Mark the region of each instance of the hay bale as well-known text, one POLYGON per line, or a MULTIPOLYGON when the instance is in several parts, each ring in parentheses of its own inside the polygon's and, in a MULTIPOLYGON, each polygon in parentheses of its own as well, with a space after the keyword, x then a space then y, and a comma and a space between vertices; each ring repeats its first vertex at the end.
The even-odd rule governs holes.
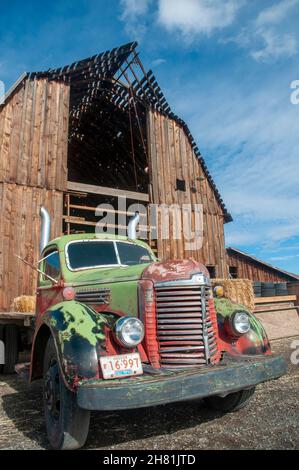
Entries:
POLYGON ((252 281, 245 279, 211 279, 213 288, 217 286, 222 286, 224 293, 224 297, 236 303, 244 305, 249 310, 253 311, 255 307, 255 302, 252 281))
POLYGON ((24 313, 28 313, 35 312, 36 303, 36 299, 35 296, 28 296, 24 295, 13 299, 11 306, 11 311, 16 312, 24 313))

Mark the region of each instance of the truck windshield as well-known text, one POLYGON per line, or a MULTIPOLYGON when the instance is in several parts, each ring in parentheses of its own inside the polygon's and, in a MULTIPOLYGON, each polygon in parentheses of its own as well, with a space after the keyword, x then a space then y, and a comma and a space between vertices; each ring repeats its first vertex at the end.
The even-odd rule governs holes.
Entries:
POLYGON ((72 270, 84 269, 107 266, 128 265, 134 265, 144 263, 150 263, 153 259, 150 252, 144 247, 132 243, 108 241, 85 240, 87 241, 73 242, 69 243, 67 250, 67 261, 68 267, 72 270))
POLYGON ((119 256, 120 263, 124 265, 132 265, 145 263, 149 263, 153 261, 152 257, 150 253, 146 248, 141 246, 128 243, 117 242, 116 244, 119 256))

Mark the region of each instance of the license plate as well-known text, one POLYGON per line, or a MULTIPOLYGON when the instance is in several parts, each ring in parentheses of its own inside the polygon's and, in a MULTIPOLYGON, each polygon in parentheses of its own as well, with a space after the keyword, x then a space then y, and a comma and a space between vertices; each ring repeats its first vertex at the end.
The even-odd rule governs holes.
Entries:
POLYGON ((125 378, 124 377, 139 375, 143 373, 141 361, 139 353, 132 353, 128 354, 116 355, 112 356, 100 357, 100 362, 103 374, 103 379, 125 378))

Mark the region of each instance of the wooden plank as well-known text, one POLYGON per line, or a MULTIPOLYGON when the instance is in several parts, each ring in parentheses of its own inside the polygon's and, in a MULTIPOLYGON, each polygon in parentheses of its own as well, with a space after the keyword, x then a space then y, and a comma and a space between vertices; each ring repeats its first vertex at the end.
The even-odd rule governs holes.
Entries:
POLYGON ((61 145, 62 149, 61 160, 61 183, 60 190, 66 191, 67 186, 68 166, 68 148, 69 130, 70 94, 70 86, 66 84, 63 84, 63 101, 62 124, 62 130, 63 128, 61 145))
POLYGON ((0 320, 7 319, 20 319, 24 320, 27 318, 31 318, 35 317, 35 312, 0 312, 0 320))
POLYGON ((255 307, 254 312, 259 313, 257 312, 272 311, 278 311, 282 309, 291 309, 295 308, 294 303, 295 302, 283 302, 279 303, 263 304, 255 305, 255 307))
POLYGON ((259 304, 281 302, 296 301, 296 296, 294 295, 287 295, 285 296, 267 297, 255 297, 255 304, 259 304))
POLYGON ((20 135, 22 119, 22 111, 24 99, 24 88, 21 88, 20 91, 13 96, 12 101, 13 111, 12 128, 10 144, 8 159, 9 159, 9 171, 8 180, 11 182, 17 182, 17 171, 19 164, 19 155, 20 135))
MULTIPOLYGON (((71 223, 71 224, 89 226, 94 226, 101 225, 101 220, 100 220, 96 222, 90 221, 85 220, 84 218, 72 216, 69 217, 64 215, 63 218, 65 221, 71 223)), ((104 222, 103 226, 110 228, 118 228, 127 229, 127 226, 122 225, 118 224, 108 224, 104 222)), ((142 231, 147 231, 149 230, 149 226, 139 225, 139 230, 142 231)))
POLYGON ((173 182, 175 189, 175 198, 174 203, 179 204, 181 211, 181 216, 180 237, 177 241, 177 257, 181 259, 184 258, 184 242, 182 230, 183 230, 183 221, 182 206, 184 202, 184 197, 181 191, 176 190, 176 179, 183 179, 182 166, 181 160, 180 137, 180 129, 177 123, 174 121, 172 122, 173 128, 173 145, 174 151, 173 172, 174 170, 173 178, 173 182))
POLYGON ((3 134, 2 144, 0 149, 1 155, 2 165, 3 163, 2 170, 2 175, 0 175, 2 181, 7 181, 9 177, 9 159, 10 141, 12 126, 12 104, 13 103, 9 102, 2 111, 4 113, 3 134))
POLYGON ((37 185, 41 187, 45 187, 46 177, 46 162, 47 150, 48 150, 47 146, 48 142, 47 135, 47 129, 48 123, 47 119, 48 109, 48 81, 43 79, 42 84, 41 104, 40 102, 41 112, 41 119, 40 126, 39 145, 38 159, 37 178, 37 185))
POLYGON ((34 115, 33 110, 33 106, 35 91, 34 81, 26 80, 26 90, 24 98, 24 118, 22 134, 20 142, 19 157, 19 164, 17 182, 20 184, 28 184, 27 174, 31 171, 30 164, 31 141, 32 137, 31 132, 31 128, 33 125, 33 119, 34 115))
POLYGON ((67 190, 72 191, 80 191, 93 194, 97 194, 110 196, 117 197, 125 197, 128 199, 149 202, 149 195, 145 193, 134 192, 112 188, 92 185, 74 182, 68 181, 67 184, 67 190))
POLYGON ((4 180, 4 159, 2 155, 2 147, 4 135, 4 125, 5 119, 6 107, 0 107, 0 156, 1 154, 0 163, 0 182, 4 180))
POLYGON ((28 131, 29 137, 28 162, 28 165, 26 171, 26 179, 24 183, 28 185, 32 184, 31 179, 31 175, 33 164, 32 165, 33 157, 32 157, 34 150, 34 144, 35 126, 36 112, 37 90, 37 84, 36 80, 33 80, 32 85, 32 100, 30 112, 30 117, 28 121, 29 123, 29 127, 28 131))
MULTIPOLYGON (((108 209, 106 208, 102 209, 97 206, 95 207, 82 205, 70 204, 69 205, 70 210, 71 208, 88 211, 93 212, 95 212, 97 209, 97 212, 103 212, 119 214, 126 215, 135 215, 135 212, 129 211, 123 211, 108 209)), ((139 212, 141 213, 139 214, 144 216, 148 214, 145 212, 139 212)))
POLYGON ((18 162, 16 181, 18 183, 22 184, 23 181, 21 179, 24 166, 25 153, 24 150, 25 134, 26 120, 26 116, 28 103, 29 81, 27 80, 24 84, 25 89, 24 90, 23 100, 22 107, 22 115, 20 127, 20 133, 19 144, 17 152, 18 156, 17 158, 18 162))
POLYGON ((36 96, 34 110, 34 118, 32 124, 32 135, 31 160, 30 166, 28 169, 28 184, 31 186, 37 186, 38 184, 39 153, 40 145, 40 136, 42 124, 42 108, 43 84, 43 80, 35 80, 36 96))
POLYGON ((152 190, 152 197, 150 200, 151 203, 158 203, 159 199, 158 187, 157 166, 156 146, 155 139, 153 120, 153 112, 150 108, 147 112, 147 137, 148 135, 147 142, 148 147, 149 169, 149 173, 150 183, 152 190))
POLYGON ((51 137, 51 159, 49 163, 50 183, 50 187, 55 187, 56 177, 57 152, 58 142, 59 115, 59 91, 58 84, 52 81, 52 90, 51 113, 51 129, 50 133, 51 137))

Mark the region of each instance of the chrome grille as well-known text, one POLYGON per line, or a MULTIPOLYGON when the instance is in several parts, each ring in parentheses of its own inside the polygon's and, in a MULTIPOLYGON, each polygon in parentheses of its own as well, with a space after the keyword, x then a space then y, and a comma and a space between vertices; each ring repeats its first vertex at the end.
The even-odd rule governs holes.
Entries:
POLYGON ((88 289, 84 290, 81 290, 76 292, 75 299, 76 300, 83 303, 92 304, 109 304, 110 300, 110 289, 88 289))
POLYGON ((210 287, 193 284, 188 285, 180 283, 173 285, 169 285, 161 283, 155 288, 156 296, 157 336, 159 347, 160 362, 161 366, 168 368, 181 368, 198 366, 210 363, 212 359, 217 352, 217 341, 209 308, 210 287))

